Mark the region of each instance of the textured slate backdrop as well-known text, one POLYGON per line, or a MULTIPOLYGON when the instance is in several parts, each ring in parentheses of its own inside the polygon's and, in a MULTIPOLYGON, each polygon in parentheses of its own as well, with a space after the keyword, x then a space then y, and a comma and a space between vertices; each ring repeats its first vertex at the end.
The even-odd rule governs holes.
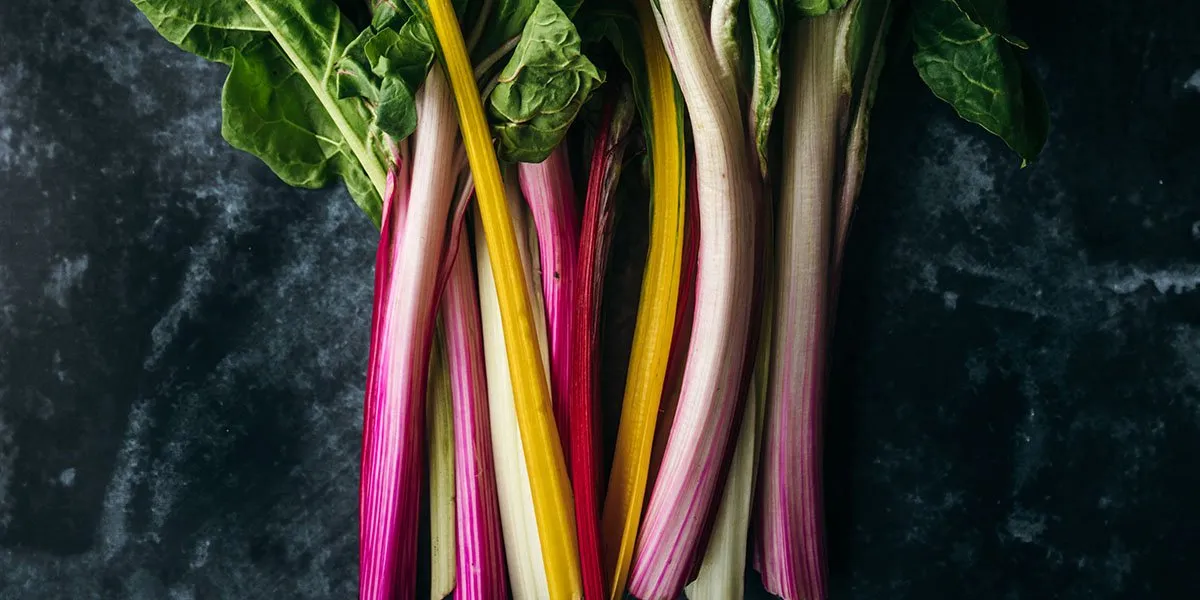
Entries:
MULTIPOLYGON (((1055 129, 1042 161, 1023 172, 1001 145, 961 122, 924 92, 906 60, 894 59, 886 72, 874 123, 870 166, 851 245, 836 341, 827 476, 834 598, 1110 599, 1198 597, 1200 479, 1200 260, 1200 4, 1013 0, 1018 23, 1048 89, 1055 129)), ((125 1, 8 2, 0 2, 0 598, 350 598, 355 592, 355 483, 372 264, 372 228, 341 190, 302 192, 283 187, 259 162, 226 146, 219 137, 219 89, 224 71, 170 47, 125 1)))

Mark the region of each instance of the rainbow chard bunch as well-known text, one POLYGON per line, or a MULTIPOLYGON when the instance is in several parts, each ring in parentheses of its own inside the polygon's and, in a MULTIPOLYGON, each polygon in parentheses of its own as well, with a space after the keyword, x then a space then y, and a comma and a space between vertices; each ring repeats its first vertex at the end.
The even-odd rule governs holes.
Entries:
POLYGON ((452 596, 463 599, 672 599, 741 598, 748 563, 757 569, 767 590, 786 600, 822 600, 828 590, 822 505, 822 419, 829 343, 848 233, 865 166, 868 120, 884 55, 905 51, 932 92, 1031 162, 1044 144, 1048 124, 1044 101, 1020 54, 1027 46, 1009 30, 1005 0, 340 0, 132 0, 159 33, 185 50, 229 66, 222 98, 222 133, 231 145, 260 157, 287 185, 316 189, 339 179, 379 232, 364 396, 359 531, 359 597, 364 600, 452 596), (650 215, 641 291, 636 300, 605 294, 613 239, 630 209, 650 215), (612 339, 607 302, 636 303, 636 321, 620 398, 603 398, 603 375, 622 366, 603 364, 601 347, 612 339), (903 22, 906 36, 888 36, 891 24, 903 22))

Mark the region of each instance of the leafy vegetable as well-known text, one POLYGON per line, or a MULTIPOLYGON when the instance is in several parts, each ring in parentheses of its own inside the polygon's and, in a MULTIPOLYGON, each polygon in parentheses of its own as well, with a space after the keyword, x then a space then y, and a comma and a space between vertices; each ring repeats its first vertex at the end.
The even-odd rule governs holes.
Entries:
POLYGON ((332 2, 267 2, 263 0, 137 0, 133 2, 164 37, 186 50, 232 66, 222 97, 223 118, 222 134, 233 146, 259 156, 286 184, 302 187, 320 188, 340 176, 361 208, 378 224, 386 182, 384 149, 371 145, 367 135, 370 116, 362 104, 336 98, 333 61, 354 38, 353 28, 332 2))
POLYGON ((500 142, 501 157, 507 160, 534 163, 542 162, 562 140, 582 105, 590 96, 593 89, 603 82, 603 75, 582 53, 581 38, 566 14, 553 0, 540 0, 528 20, 512 57, 499 76, 499 82, 490 96, 491 114, 499 123, 494 127, 500 142))
POLYGON ((1001 138, 1027 162, 1033 160, 1044 145, 1048 130, 1048 110, 1039 88, 1028 69, 1023 65, 1017 52, 1028 46, 1007 32, 1005 0, 916 0, 913 23, 913 37, 916 47, 913 61, 924 81, 937 96, 952 105, 961 117, 977 124, 1001 138))
MULTIPOLYGON (((579 241, 579 216, 565 148, 559 145, 542 163, 521 163, 517 166, 520 187, 532 213, 538 239, 541 268, 541 286, 549 338, 550 384, 555 421, 561 439, 566 440, 569 424, 567 391, 570 361, 570 329, 576 279, 575 275, 579 241)), ((569 446, 563 448, 565 459, 570 463, 569 446)))
POLYGON ((433 328, 436 275, 454 183, 452 167, 455 142, 450 90, 439 68, 431 71, 422 91, 422 119, 413 152, 409 195, 419 200, 408 205, 407 211, 386 211, 376 270, 387 274, 377 278, 375 294, 376 329, 372 335, 371 361, 364 413, 361 507, 360 599, 389 598, 393 591, 415 586, 417 518, 423 469, 424 410, 429 356, 433 328))

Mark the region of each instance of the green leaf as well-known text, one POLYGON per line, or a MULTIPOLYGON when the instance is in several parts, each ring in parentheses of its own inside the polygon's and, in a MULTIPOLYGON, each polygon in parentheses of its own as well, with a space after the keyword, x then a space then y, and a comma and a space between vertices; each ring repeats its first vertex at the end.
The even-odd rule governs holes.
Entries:
POLYGON ((434 49, 432 40, 419 18, 410 18, 401 24, 395 19, 388 22, 399 29, 365 30, 346 48, 337 62, 336 89, 338 98, 361 97, 370 103, 374 116, 373 127, 398 140, 405 138, 415 129, 416 117, 415 90, 420 87, 432 62, 434 49))
MULTIPOLYGON (((472 59, 476 62, 500 48, 509 40, 522 32, 527 21, 535 11, 540 0, 492 0, 490 12, 485 17, 486 21, 478 43, 472 51, 472 59)), ((573 17, 582 4, 582 0, 560 0, 556 3, 568 17, 573 17)), ((464 31, 471 29, 464 24, 464 31)))
POLYGON ((848 0, 787 0, 789 10, 793 11, 796 16, 804 17, 819 16, 825 14, 830 11, 842 8, 846 4, 848 0))
POLYGON ((595 88, 603 82, 603 75, 582 53, 580 36, 564 11, 551 0, 541 0, 528 20, 512 57, 501 73, 497 84, 490 97, 490 106, 500 144, 502 157, 507 160, 526 162, 541 162, 563 138, 579 110, 595 88))
POLYGON ((140 10, 163 37, 185 50, 214 61, 232 65, 235 52, 258 40, 268 37, 269 33, 257 16, 243 0, 193 0, 186 2, 175 0, 133 0, 133 4, 140 10))
POLYGON ((1036 80, 1022 62, 1017 52, 1025 43, 992 28, 1002 23, 1003 3, 996 0, 917 0, 913 17, 914 63, 922 78, 936 96, 952 105, 960 117, 977 124, 1001 138, 1027 162, 1033 160, 1043 147, 1048 133, 1048 109, 1036 80))
POLYGON ((234 53, 234 60, 222 94, 222 135, 232 146, 259 156, 286 184, 306 188, 322 188, 339 175, 345 177, 355 199, 375 221, 379 218, 378 198, 360 166, 341 138, 338 128, 309 87, 277 45, 266 40, 234 53), (366 181, 367 185, 356 194, 352 182, 366 181))
POLYGON ((380 101, 376 108, 375 126, 396 140, 404 139, 416 129, 417 117, 415 98, 407 85, 400 78, 390 77, 384 80, 380 93, 380 101))
POLYGON ((433 39, 419 19, 411 18, 398 29, 388 29, 378 30, 364 45, 364 53, 372 71, 377 76, 383 78, 395 77, 404 82, 411 91, 417 89, 426 77, 434 55, 433 39))
POLYGON ((363 98, 373 104, 378 103, 379 86, 372 72, 365 53, 365 47, 368 41, 375 35, 374 31, 367 29, 362 32, 354 41, 345 48, 337 63, 335 75, 335 91, 337 99, 363 98))
POLYGON ((601 8, 597 9, 589 5, 576 21, 580 29, 580 35, 586 45, 606 40, 614 49, 630 77, 634 99, 643 123, 649 123, 651 118, 649 84, 646 71, 646 61, 637 20, 632 8, 619 2, 614 2, 601 8))
POLYGON ((761 174, 765 176, 767 172, 767 157, 770 129, 776 106, 780 96, 781 82, 780 49, 782 36, 783 12, 780 0, 748 0, 750 32, 753 48, 752 88, 750 101, 752 130, 758 155, 761 174))
POLYGON ((284 182, 301 187, 319 187, 341 175, 358 204, 378 223, 385 174, 378 149, 372 147, 368 137, 370 117, 360 101, 338 100, 339 79, 335 71, 336 61, 356 38, 353 26, 343 17, 334 2, 243 0, 133 0, 135 4, 164 37, 188 51, 232 66, 222 94, 223 113, 222 132, 230 144, 259 156, 284 182))

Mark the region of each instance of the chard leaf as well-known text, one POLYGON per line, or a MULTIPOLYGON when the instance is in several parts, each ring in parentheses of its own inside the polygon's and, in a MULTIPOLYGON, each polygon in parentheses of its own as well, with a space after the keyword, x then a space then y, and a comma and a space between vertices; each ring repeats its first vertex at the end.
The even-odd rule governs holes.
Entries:
MULTIPOLYGON (((646 69, 646 60, 639 29, 639 25, 631 7, 623 6, 616 8, 610 5, 600 9, 587 8, 577 21, 580 25, 580 34, 585 43, 594 43, 604 40, 612 46, 630 77, 633 95, 638 112, 643 123, 649 123, 651 119, 649 84, 646 69)), ((644 131, 649 136, 649 127, 644 131)))
MULTIPOLYGON (((476 61, 490 54, 502 46, 509 40, 522 32, 527 22, 542 0, 492 0, 492 5, 477 45, 472 51, 472 60, 476 61)), ((568 17, 574 16, 583 0, 558 0, 556 3, 568 17)))
POLYGON ((506 160, 525 162, 542 162, 564 137, 569 126, 594 89, 603 82, 603 75, 582 53, 580 36, 565 12, 551 0, 541 0, 528 20, 512 57, 501 73, 497 84, 490 97, 490 106, 500 144, 501 155, 506 160))
POLYGON ((365 45, 374 35, 373 30, 367 29, 360 33, 358 37, 346 47, 336 66, 335 81, 335 93, 338 99, 364 98, 373 104, 378 103, 379 86, 374 77, 365 53, 365 45))
POLYGON ((789 4, 789 8, 797 16, 805 17, 818 16, 822 15, 830 11, 842 8, 847 2, 847 0, 787 0, 789 4))
POLYGON ((372 7, 371 17, 372 15, 371 29, 378 30, 390 28, 398 28, 412 16, 413 12, 404 0, 369 0, 372 7))
POLYGON ((269 37, 269 31, 250 7, 244 0, 194 0, 186 2, 175 0, 133 0, 133 4, 141 11, 160 34, 169 41, 187 51, 213 61, 232 65, 236 51, 258 40, 269 37))
POLYGON ((1036 80, 1022 62, 1017 50, 1025 48, 1025 43, 994 28, 1003 24, 1004 1, 997 0, 917 0, 913 17, 914 63, 922 78, 936 96, 952 105, 959 115, 1003 139, 1026 162, 1033 160, 1044 146, 1048 130, 1048 109, 1036 80))
POLYGON ((753 58, 751 100, 751 126, 757 151, 761 173, 765 178, 767 171, 767 156, 771 123, 780 94, 781 82, 780 50, 782 35, 783 10, 780 0, 748 0, 750 30, 753 47, 753 58))
POLYGON ((375 109, 375 125, 394 139, 399 140, 407 137, 414 131, 417 123, 417 116, 415 98, 414 94, 400 78, 391 77, 384 79, 379 95, 380 100, 375 109))
POLYGON ((379 30, 364 44, 364 52, 374 74, 382 78, 394 77, 400 79, 411 91, 415 91, 424 79, 432 61, 434 49, 431 37, 418 19, 410 19, 398 29, 387 29, 379 30))
MULTIPOLYGON (((419 19, 410 18, 395 29, 366 29, 345 49, 337 64, 336 89, 339 98, 361 97, 369 102, 374 112, 373 126, 398 141, 410 135, 416 126, 415 92, 424 80, 432 61, 434 49, 432 40, 419 19)), ((397 25, 394 19, 388 22, 397 25)))
POLYGON ((162 35, 185 50, 232 66, 222 94, 223 117, 222 134, 234 146, 259 156, 284 182, 301 187, 320 187, 341 175, 358 205, 378 223, 386 175, 378 152, 367 137, 371 117, 359 101, 338 100, 335 61, 356 38, 353 27, 332 2, 271 2, 255 0, 133 0, 135 4, 162 35))

